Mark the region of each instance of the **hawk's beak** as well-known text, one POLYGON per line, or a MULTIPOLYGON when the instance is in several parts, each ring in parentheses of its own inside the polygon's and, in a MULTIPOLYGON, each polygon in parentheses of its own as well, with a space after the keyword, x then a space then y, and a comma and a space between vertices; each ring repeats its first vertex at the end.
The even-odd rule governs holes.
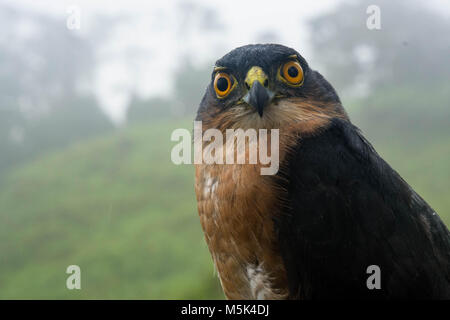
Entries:
POLYGON ((243 100, 248 104, 252 106, 257 110, 258 114, 262 117, 264 108, 268 106, 272 100, 274 96, 273 92, 266 88, 268 83, 268 77, 260 67, 252 67, 248 72, 245 81, 249 89, 248 93, 244 96, 243 100))

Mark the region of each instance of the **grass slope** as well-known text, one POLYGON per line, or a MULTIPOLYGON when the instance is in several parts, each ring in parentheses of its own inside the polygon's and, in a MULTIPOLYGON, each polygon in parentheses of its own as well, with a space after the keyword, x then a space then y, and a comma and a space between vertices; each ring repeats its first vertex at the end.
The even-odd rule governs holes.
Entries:
POLYGON ((175 166, 170 159, 170 152, 174 143, 170 141, 170 134, 175 127, 191 128, 191 122, 185 122, 142 126, 124 130, 113 135, 72 146, 68 149, 44 157, 10 173, 0 188, 0 298, 66 298, 182 299, 223 298, 203 236, 198 219, 193 185, 194 167, 189 165, 175 166), (80 265, 82 290, 66 290, 66 267, 73 264, 80 265))

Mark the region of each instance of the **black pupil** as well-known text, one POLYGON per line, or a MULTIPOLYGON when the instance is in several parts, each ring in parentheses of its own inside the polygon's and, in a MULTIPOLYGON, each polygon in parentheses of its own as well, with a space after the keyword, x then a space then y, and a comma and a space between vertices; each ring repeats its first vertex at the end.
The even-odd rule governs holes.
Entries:
POLYGON ((217 84, 217 89, 222 92, 226 91, 227 90, 229 85, 228 80, 224 77, 222 77, 218 79, 217 84))
POLYGON ((290 77, 294 78, 298 76, 298 69, 296 67, 292 66, 288 69, 288 73, 290 77))

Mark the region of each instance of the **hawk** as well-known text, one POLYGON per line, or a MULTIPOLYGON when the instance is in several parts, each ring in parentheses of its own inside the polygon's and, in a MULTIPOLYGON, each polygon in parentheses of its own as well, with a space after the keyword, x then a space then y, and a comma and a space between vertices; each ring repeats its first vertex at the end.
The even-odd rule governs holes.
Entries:
POLYGON ((236 48, 217 61, 209 84, 199 107, 196 120, 202 122, 202 130, 216 129, 224 133, 228 129, 279 129, 279 171, 273 175, 260 175, 261 163, 251 164, 196 163, 196 180, 195 187, 200 219, 206 240, 225 295, 229 299, 397 299, 433 299, 450 298, 450 233, 437 214, 378 154, 349 119, 335 90, 320 73, 310 68, 304 58, 293 49, 278 44, 257 44, 236 48), (374 266, 378 270, 379 284, 375 288, 370 286, 370 271, 374 266))

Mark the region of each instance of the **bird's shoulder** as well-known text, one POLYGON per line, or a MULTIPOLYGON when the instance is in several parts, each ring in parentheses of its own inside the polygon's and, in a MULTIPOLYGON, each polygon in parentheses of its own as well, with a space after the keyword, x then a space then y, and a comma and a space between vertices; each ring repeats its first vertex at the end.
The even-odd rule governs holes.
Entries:
MULTIPOLYGON (((321 287, 316 283, 305 283, 315 278, 314 271, 320 272, 321 281, 337 286, 334 291, 366 294, 366 268, 371 264, 379 265, 387 275, 383 284, 390 287, 389 295, 402 294, 400 290, 409 290, 405 282, 408 278, 422 283, 422 294, 430 293, 431 279, 418 279, 429 277, 429 273, 441 274, 437 277, 449 287, 450 238, 448 230, 431 207, 383 160, 355 126, 343 119, 332 119, 326 128, 317 133, 299 138, 286 160, 282 172, 287 192, 286 209, 285 214, 277 218, 277 231, 290 278, 293 285, 291 292, 297 292, 301 283, 303 292, 321 287), (423 258, 430 262, 423 263, 423 258), (308 265, 303 264, 308 259, 308 265)), ((328 287, 327 292, 335 292, 328 287)))

